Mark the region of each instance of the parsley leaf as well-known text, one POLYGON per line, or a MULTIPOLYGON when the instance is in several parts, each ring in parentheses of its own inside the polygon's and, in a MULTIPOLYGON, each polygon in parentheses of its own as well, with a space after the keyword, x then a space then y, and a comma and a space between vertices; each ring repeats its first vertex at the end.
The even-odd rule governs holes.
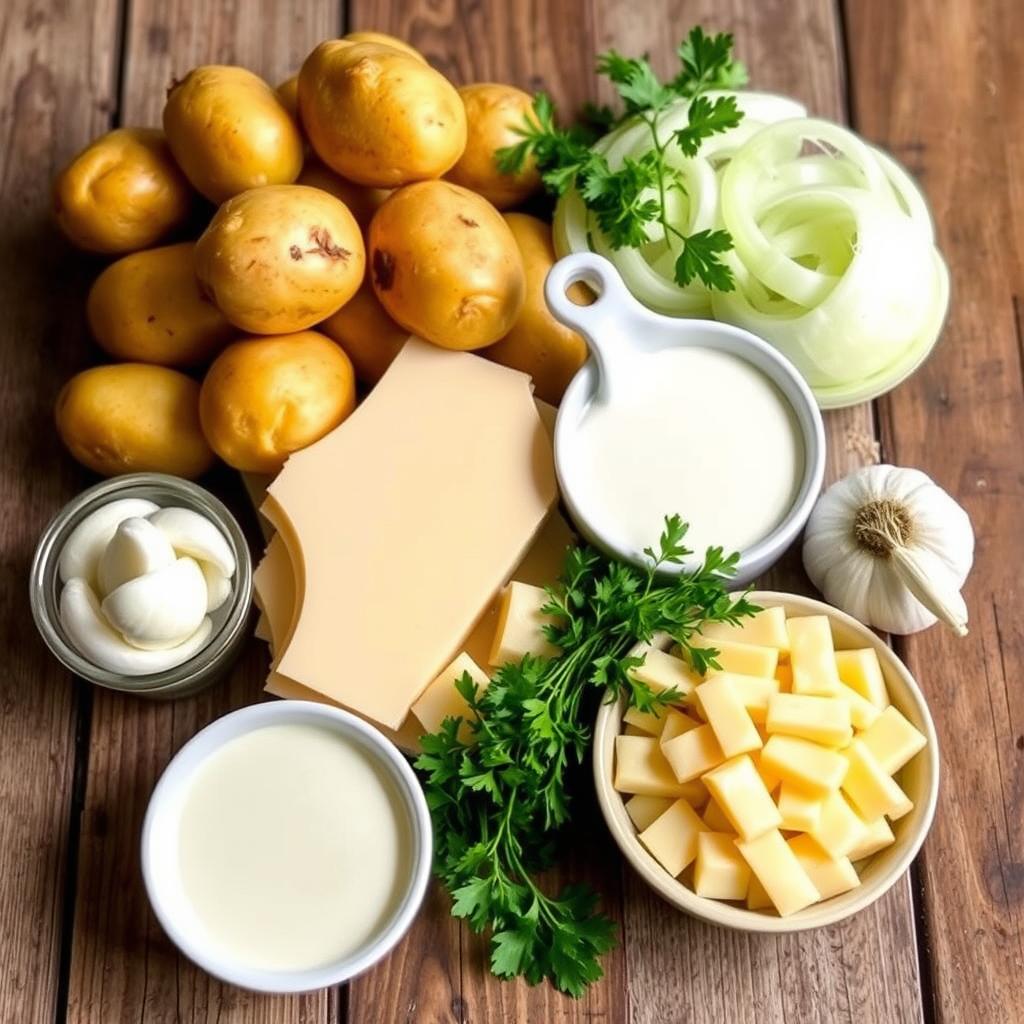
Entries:
POLYGON ((684 154, 689 157, 696 156, 704 139, 737 126, 742 118, 734 96, 718 97, 713 103, 705 96, 695 96, 690 103, 687 126, 675 132, 674 137, 684 154))
POLYGON ((648 61, 643 58, 627 58, 611 50, 599 55, 597 63, 597 73, 610 78, 623 102, 627 116, 642 111, 660 109, 676 96, 672 89, 661 84, 648 61))
POLYGON ((718 254, 730 250, 732 246, 731 236, 724 230, 705 230, 688 236, 683 241, 683 247, 676 261, 674 270, 676 282, 683 287, 698 277, 707 287, 723 291, 731 291, 735 286, 732 271, 718 259, 718 254))
POLYGON ((677 49, 677 53, 683 68, 672 83, 672 87, 680 96, 693 96, 710 88, 735 90, 743 87, 748 79, 745 65, 732 59, 733 36, 729 33, 721 33, 708 37, 700 26, 695 26, 677 49))

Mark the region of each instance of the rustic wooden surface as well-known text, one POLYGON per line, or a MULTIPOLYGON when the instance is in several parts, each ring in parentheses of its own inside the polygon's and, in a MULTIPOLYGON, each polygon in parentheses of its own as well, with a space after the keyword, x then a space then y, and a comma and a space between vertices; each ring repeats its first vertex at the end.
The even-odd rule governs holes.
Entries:
MULTIPOLYGON (((975 1021, 995 1024, 1024 1020, 1024 631, 1016 607, 1024 545, 1023 254, 1024 222, 1024 8, 1014 0, 649 0, 642 4, 613 0, 355 0, 340 4, 309 0, 116 0, 71 4, 9 0, 0 7, 0 224, 7 243, 0 249, 2 446, 0 610, 6 661, 0 692, 0 1021, 151 1022, 552 1022, 975 1021), (287 999, 254 996, 214 982, 175 952, 153 919, 142 892, 136 854, 140 822, 152 784, 175 750, 210 719, 258 698, 264 657, 254 644, 228 682, 197 698, 159 706, 86 689, 63 674, 33 635, 25 597, 28 559, 43 523, 88 479, 60 451, 49 421, 55 390, 74 369, 96 359, 83 327, 83 292, 100 265, 71 252, 47 220, 47 182, 61 163, 93 136, 118 124, 158 123, 164 88, 173 76, 200 62, 241 62, 275 82, 289 75, 316 41, 351 28, 375 28, 404 36, 456 81, 503 80, 550 91, 566 111, 600 95, 592 73, 593 55, 610 44, 668 67, 675 40, 694 22, 733 31, 758 87, 793 94, 821 115, 847 121, 905 161, 928 191, 955 283, 951 316, 937 353, 914 379, 876 404, 828 416, 832 477, 859 465, 875 439, 885 460, 924 467, 967 506, 978 530, 978 560, 967 591, 974 629, 966 642, 934 630, 898 646, 929 696, 942 741, 943 789, 934 829, 915 868, 878 905, 839 927, 777 940, 717 931, 675 914, 653 897, 617 859, 594 810, 584 799, 563 875, 593 880, 622 929, 622 946, 606 960, 606 979, 579 1002, 488 976, 481 942, 448 916, 446 898, 436 887, 411 933, 385 962, 347 988, 287 999)), ((225 472, 210 482, 243 515, 248 514, 241 487, 225 472)), ((792 557, 772 575, 778 586, 806 587, 792 557)))

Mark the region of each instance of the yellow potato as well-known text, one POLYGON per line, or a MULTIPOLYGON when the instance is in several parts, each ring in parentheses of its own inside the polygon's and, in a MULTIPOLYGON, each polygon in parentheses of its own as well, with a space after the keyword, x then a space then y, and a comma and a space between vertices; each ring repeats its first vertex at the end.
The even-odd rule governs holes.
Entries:
POLYGON ((104 134, 79 153, 57 177, 54 184, 54 209, 59 226, 72 242, 83 249, 110 254, 130 252, 152 246, 186 219, 192 204, 192 192, 185 177, 175 163, 163 132, 157 129, 123 128, 104 134))
POLYGON ((420 60, 390 46, 334 40, 321 43, 305 61, 299 75, 299 102, 303 124, 313 148, 324 163, 347 179, 359 184, 386 188, 441 176, 457 162, 466 145, 466 121, 463 103, 454 87, 439 73, 420 60))
POLYGON ((347 206, 362 230, 366 230, 373 215, 391 193, 392 190, 358 185, 343 178, 325 166, 318 160, 310 158, 306 163, 296 183, 324 190, 337 197, 347 206))
POLYGON ((301 127, 298 106, 298 75, 295 74, 279 84, 275 89, 276 95, 293 120, 301 127))
POLYGON ((192 184, 211 201, 219 203, 252 187, 293 182, 301 170, 303 159, 303 141, 296 124, 273 89, 258 76, 241 67, 210 65, 196 68, 170 90, 163 113, 163 124, 172 152, 192 184))
POLYGON ((495 157, 497 149, 517 144, 523 140, 515 131, 532 111, 532 99, 529 94, 511 86, 491 83, 479 83, 460 88, 459 93, 463 100, 467 119, 467 143, 464 153, 447 175, 447 179, 482 195, 500 210, 522 203, 540 188, 541 179, 532 156, 528 157, 521 171, 511 175, 499 172, 495 157))
POLYGON ((142 251, 122 258, 105 269, 94 283, 88 297, 87 314, 91 331, 98 344, 110 355, 118 359, 182 367, 195 366, 208 361, 238 333, 211 300, 202 293, 193 269, 194 242, 183 243, 142 251))
POLYGON ((376 298, 369 280, 366 280, 352 299, 319 326, 320 330, 339 344, 351 359, 358 379, 368 385, 373 385, 379 380, 411 334, 391 319, 376 298))
POLYGON ((144 471, 162 472, 189 478, 198 477, 212 465, 214 457, 199 425, 199 384, 176 370, 134 362, 89 368, 70 379, 59 394, 56 405, 56 421, 59 435, 73 456, 85 466, 105 476, 144 471))
MULTIPOLYGON (((586 344, 580 336, 553 318, 544 299, 545 279, 556 258, 549 224, 539 219, 522 213, 507 213, 504 217, 520 250, 525 270, 526 298, 520 315, 507 335, 480 354, 500 364, 531 374, 538 397, 554 405, 558 405, 569 382, 586 360, 588 352, 586 344)), ((589 304, 593 296, 581 285, 574 285, 572 298, 581 304, 589 304)))
POLYGON ((365 274, 365 249, 359 226, 343 202, 322 190, 300 185, 280 185, 248 190, 223 204, 196 245, 195 268, 200 284, 231 322, 244 331, 260 334, 284 334, 311 327, 336 311, 355 293, 365 274))
POLYGON ((426 58, 416 49, 404 41, 388 34, 372 31, 357 31, 348 33, 340 41, 350 44, 369 43, 387 46, 402 52, 425 64, 427 63, 426 58))
POLYGON ((245 472, 274 473, 280 469, 288 455, 315 442, 344 420, 355 408, 355 381, 351 362, 339 346, 325 336, 312 330, 274 337, 244 338, 232 344, 214 361, 203 382, 200 399, 200 413, 203 430, 212 448, 231 466, 245 472))

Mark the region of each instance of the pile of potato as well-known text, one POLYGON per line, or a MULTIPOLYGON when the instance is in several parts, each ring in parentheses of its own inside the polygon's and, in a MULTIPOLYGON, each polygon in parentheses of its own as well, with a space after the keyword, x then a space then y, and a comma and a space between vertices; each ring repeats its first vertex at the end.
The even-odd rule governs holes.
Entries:
POLYGON ((296 75, 275 89, 241 66, 199 66, 169 89, 162 129, 124 128, 103 135, 73 159, 56 179, 54 197, 57 220, 71 241, 85 250, 120 256, 99 275, 88 296, 88 322, 97 343, 119 363, 88 369, 69 380, 57 400, 59 434, 76 459, 103 475, 150 469, 195 478, 218 457, 242 471, 274 473, 291 452, 313 443, 344 420, 356 405, 356 382, 373 387, 410 333, 449 349, 471 350, 532 375, 538 396, 555 404, 587 353, 581 339, 552 319, 543 301, 543 281, 555 257, 548 223, 523 213, 501 213, 533 196, 541 182, 532 164, 513 176, 498 172, 494 151, 518 140, 514 130, 530 111, 530 96, 508 85, 476 84, 457 89, 403 41, 366 31, 319 44, 296 75), (204 200, 217 206, 198 240, 184 240, 204 200))

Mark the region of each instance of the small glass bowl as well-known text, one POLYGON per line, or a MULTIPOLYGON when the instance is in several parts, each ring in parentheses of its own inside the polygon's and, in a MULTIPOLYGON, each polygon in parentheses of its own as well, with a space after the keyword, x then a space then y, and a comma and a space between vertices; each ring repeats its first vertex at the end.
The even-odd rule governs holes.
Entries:
POLYGON ((175 476, 153 473, 140 473, 116 477, 90 488, 68 503, 45 529, 36 548, 30 574, 30 603, 36 626, 53 655, 74 674, 102 687, 156 699, 171 699, 195 693, 214 683, 230 667, 245 641, 252 596, 252 564, 249 548, 238 522, 223 503, 202 487, 175 476), (188 660, 168 670, 143 676, 127 676, 103 669, 82 656, 67 636, 60 621, 59 606, 61 583, 58 570, 60 555, 70 534, 84 518, 103 505, 125 498, 147 499, 160 506, 186 507, 206 517, 220 529, 231 549, 237 565, 230 598, 212 614, 213 628, 207 644, 188 660))

